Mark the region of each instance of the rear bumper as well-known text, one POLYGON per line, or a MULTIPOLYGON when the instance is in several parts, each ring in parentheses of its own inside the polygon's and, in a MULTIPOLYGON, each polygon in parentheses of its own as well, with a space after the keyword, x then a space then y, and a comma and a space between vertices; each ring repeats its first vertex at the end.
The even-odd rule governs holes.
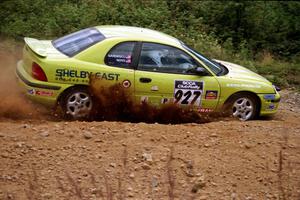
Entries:
POLYGON ((279 93, 277 92, 274 94, 260 94, 258 95, 261 101, 260 117, 261 116, 272 115, 276 113, 278 111, 279 103, 281 98, 279 93))
POLYGON ((39 81, 32 78, 31 75, 26 72, 23 66, 23 62, 22 60, 17 63, 16 74, 17 79, 19 84, 21 87, 22 91, 27 97, 35 102, 40 103, 46 106, 53 107, 56 105, 57 101, 58 98, 61 93, 67 87, 64 87, 60 85, 53 84, 46 82, 39 81))

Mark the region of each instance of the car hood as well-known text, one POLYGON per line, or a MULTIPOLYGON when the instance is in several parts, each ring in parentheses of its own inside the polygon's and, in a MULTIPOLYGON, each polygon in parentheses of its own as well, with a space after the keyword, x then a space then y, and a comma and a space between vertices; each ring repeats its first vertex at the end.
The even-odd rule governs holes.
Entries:
POLYGON ((229 71, 227 75, 225 75, 230 77, 230 78, 242 80, 254 81, 258 81, 263 82, 269 84, 271 84, 267 79, 260 75, 242 66, 232 63, 225 61, 219 60, 215 60, 215 61, 220 63, 227 67, 228 71, 229 71))

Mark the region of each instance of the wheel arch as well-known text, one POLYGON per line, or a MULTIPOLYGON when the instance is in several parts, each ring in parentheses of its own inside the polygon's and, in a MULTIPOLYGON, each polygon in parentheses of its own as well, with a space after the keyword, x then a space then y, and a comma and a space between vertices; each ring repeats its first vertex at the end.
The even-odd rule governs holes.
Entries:
POLYGON ((224 104, 223 105, 223 109, 227 109, 227 107, 230 103, 232 100, 238 96, 245 95, 249 95, 251 96, 256 100, 257 104, 257 116, 259 115, 262 103, 261 100, 257 94, 251 91, 239 91, 237 92, 236 92, 232 94, 226 99, 224 104))
POLYGON ((74 85, 67 88, 62 92, 60 94, 57 99, 57 105, 60 105, 62 100, 66 94, 67 95, 70 91, 77 89, 78 88, 83 88, 88 90, 89 86, 88 88, 88 85, 84 85, 78 84, 79 85, 74 85))

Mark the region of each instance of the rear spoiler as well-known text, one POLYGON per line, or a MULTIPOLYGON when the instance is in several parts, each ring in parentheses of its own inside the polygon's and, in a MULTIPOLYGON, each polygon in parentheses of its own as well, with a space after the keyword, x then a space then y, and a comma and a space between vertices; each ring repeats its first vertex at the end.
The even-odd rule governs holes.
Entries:
POLYGON ((25 37, 24 40, 26 44, 31 50, 39 56, 42 57, 47 57, 47 48, 43 43, 43 42, 37 39, 25 37))

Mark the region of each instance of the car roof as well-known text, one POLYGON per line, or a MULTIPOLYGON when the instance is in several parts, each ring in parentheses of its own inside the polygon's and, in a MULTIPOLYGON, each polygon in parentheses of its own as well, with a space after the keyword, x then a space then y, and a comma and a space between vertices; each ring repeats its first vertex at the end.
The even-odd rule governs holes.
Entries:
POLYGON ((181 44, 179 40, 169 35, 153 30, 145 28, 129 26, 110 25, 108 26, 98 26, 94 28, 98 29, 106 38, 117 37, 128 38, 132 39, 136 39, 140 40, 140 39, 152 41, 160 41, 168 44, 177 46, 181 44))

